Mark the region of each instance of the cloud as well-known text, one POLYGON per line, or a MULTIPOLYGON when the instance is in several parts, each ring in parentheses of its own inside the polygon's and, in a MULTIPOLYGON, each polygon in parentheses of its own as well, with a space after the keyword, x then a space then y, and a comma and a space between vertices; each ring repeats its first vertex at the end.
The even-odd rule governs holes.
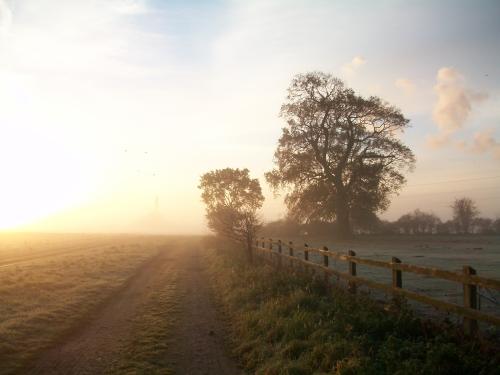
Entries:
POLYGON ((12 12, 10 8, 7 3, 3 0, 0 0, 0 38, 8 32, 11 26, 12 22, 12 12))
POLYGON ((131 15, 144 14, 149 12, 148 8, 144 1, 138 0, 119 0, 113 2, 112 5, 113 9, 118 13, 127 15, 131 15))
POLYGON ((450 135, 451 134, 442 132, 437 134, 428 136, 426 141, 428 146, 433 149, 437 149, 442 147, 448 144, 450 139, 450 135))
POLYGON ((143 0, 95 0, 83 2, 75 0, 66 0, 62 2, 55 0, 27 0, 20 2, 10 11, 5 0, 0 0, 0 71, 7 70, 44 80, 50 76, 54 79, 78 80, 83 75, 94 78, 101 83, 114 77, 124 82, 123 77, 136 77, 144 74, 143 61, 159 61, 156 51, 164 51, 171 47, 166 37, 140 28, 137 20, 131 16, 150 11, 143 0))
POLYGON ((486 154, 491 153, 495 159, 500 159, 500 142, 497 141, 494 136, 494 129, 488 129, 486 130, 475 132, 472 141, 472 145, 463 140, 459 140, 454 143, 455 147, 459 150, 464 152, 478 154, 486 154))
POLYGON ((477 153, 492 153, 495 159, 500 159, 500 144, 493 136, 493 129, 488 129, 490 130, 480 131, 475 133, 473 139, 473 143, 471 147, 471 151, 477 153))
POLYGON ((474 106, 483 101, 487 98, 487 94, 472 91, 464 86, 464 78, 460 72, 454 68, 450 67, 441 67, 438 72, 436 79, 437 81, 434 90, 437 95, 437 100, 434 106, 432 118, 437 125, 439 130, 438 134, 429 136, 427 140, 428 145, 435 148, 445 146, 449 141, 454 133, 463 128, 471 113, 474 106))
POLYGON ((415 84, 409 79, 404 78, 400 78, 395 81, 395 86, 403 91, 406 95, 410 95, 414 93, 415 91, 415 84))
POLYGON ((350 62, 343 65, 342 69, 345 74, 350 75, 354 74, 360 67, 366 64, 366 60, 362 57, 360 56, 356 56, 350 62))
POLYGON ((437 82, 433 89, 437 95, 437 100, 434 106, 433 115, 433 119, 442 134, 449 136, 462 128, 470 115, 474 105, 486 99, 487 95, 483 93, 476 93, 464 87, 464 78, 456 69, 449 67, 444 67, 438 70, 437 78, 437 82))

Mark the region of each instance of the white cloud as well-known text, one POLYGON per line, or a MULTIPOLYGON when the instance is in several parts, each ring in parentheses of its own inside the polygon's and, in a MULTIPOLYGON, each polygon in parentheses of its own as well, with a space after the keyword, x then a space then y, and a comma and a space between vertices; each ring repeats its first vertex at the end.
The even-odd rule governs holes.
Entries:
POLYGON ((345 74, 350 75, 354 74, 360 67, 366 64, 366 60, 363 57, 359 56, 355 56, 350 62, 343 65, 342 69, 345 74))
POLYGON ((12 21, 12 12, 10 8, 5 0, 0 0, 0 38, 8 32, 10 28, 12 21))
POLYGON ((15 4, 14 17, 9 13, 6 0, 0 0, 0 13, 8 16, 0 16, 0 25, 10 24, 8 33, 3 32, 4 37, 0 46, 0 70, 5 69, 24 74, 37 75, 41 79, 53 76, 60 78, 64 76, 75 79, 96 74, 103 78, 132 76, 144 71, 140 61, 150 59, 153 47, 164 50, 169 48, 166 38, 139 30, 131 16, 148 11, 144 1, 134 0, 91 0, 87 1, 67 0, 63 2, 52 0, 27 0, 15 4))
POLYGON ((112 6, 118 13, 132 15, 148 13, 149 10, 145 2, 140 0, 120 0, 112 2, 112 6))
POLYGON ((494 137, 493 130, 479 130, 475 132, 471 143, 465 140, 453 140, 455 134, 464 128, 471 115, 479 103, 483 102, 488 96, 487 94, 473 91, 465 86, 465 80, 462 74, 454 68, 448 67, 444 67, 438 70, 436 79, 437 81, 434 90, 437 95, 437 100, 435 103, 433 113, 433 119, 438 127, 438 132, 427 137, 427 145, 432 148, 439 148, 452 145, 458 150, 468 153, 483 154, 491 154, 496 158, 500 158, 500 145, 494 137))
POLYGON ((414 94, 416 88, 414 82, 409 79, 405 78, 399 78, 394 83, 397 88, 403 91, 406 95, 410 95, 414 94))
POLYGON ((433 111, 433 120, 438 126, 440 134, 430 137, 430 143, 436 145, 444 145, 455 132, 463 128, 471 113, 474 105, 486 99, 487 95, 483 93, 476 93, 464 87, 464 79, 458 70, 451 67, 442 67, 437 74, 437 82, 434 88, 437 98, 433 111))

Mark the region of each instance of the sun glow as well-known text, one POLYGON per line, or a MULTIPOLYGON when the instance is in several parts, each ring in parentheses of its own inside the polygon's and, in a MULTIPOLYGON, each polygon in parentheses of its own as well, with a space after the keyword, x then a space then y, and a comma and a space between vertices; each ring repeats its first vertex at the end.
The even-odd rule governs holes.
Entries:
POLYGON ((69 149, 59 140, 53 139, 34 129, 26 129, 18 130, 10 128, 3 131, 5 136, 0 140, 0 160, 2 160, 2 182, 0 188, 0 229, 10 229, 36 220, 58 211, 81 203, 92 194, 92 186, 95 182, 81 158, 69 149))

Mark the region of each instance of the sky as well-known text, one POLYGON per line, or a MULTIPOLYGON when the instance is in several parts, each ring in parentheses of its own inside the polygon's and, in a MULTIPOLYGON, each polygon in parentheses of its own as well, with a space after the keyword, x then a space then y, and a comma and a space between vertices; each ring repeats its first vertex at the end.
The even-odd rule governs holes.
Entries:
POLYGON ((450 203, 464 195, 475 199, 483 217, 500 217, 500 15, 499 1, 374 1, 266 0, 258 1, 62 0, 0 0, 0 228, 42 231, 100 232, 159 231, 169 233, 206 233, 204 210, 197 187, 200 175, 211 169, 230 167, 247 168, 261 181, 266 199, 261 215, 265 221, 278 219, 286 213, 282 197, 273 195, 264 179, 263 173, 273 168, 273 156, 284 122, 278 115, 293 75, 311 71, 324 71, 339 77, 362 96, 376 95, 401 109, 412 125, 402 137, 417 156, 416 170, 407 175, 408 182, 381 217, 392 220, 416 208, 433 212, 445 220, 451 216, 450 203))

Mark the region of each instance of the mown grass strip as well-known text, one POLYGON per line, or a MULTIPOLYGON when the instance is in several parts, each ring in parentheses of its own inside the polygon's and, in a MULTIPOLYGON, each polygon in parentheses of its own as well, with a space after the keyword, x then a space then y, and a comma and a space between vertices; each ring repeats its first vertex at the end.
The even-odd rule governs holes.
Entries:
POLYGON ((107 375, 117 374, 124 375, 130 374, 139 375, 172 375, 171 365, 167 359, 167 351, 171 341, 171 331, 178 318, 178 297, 177 283, 178 277, 176 272, 169 272, 164 274, 156 290, 151 295, 149 299, 143 304, 131 323, 133 328, 130 336, 131 340, 123 344, 117 359, 106 372, 107 375))

